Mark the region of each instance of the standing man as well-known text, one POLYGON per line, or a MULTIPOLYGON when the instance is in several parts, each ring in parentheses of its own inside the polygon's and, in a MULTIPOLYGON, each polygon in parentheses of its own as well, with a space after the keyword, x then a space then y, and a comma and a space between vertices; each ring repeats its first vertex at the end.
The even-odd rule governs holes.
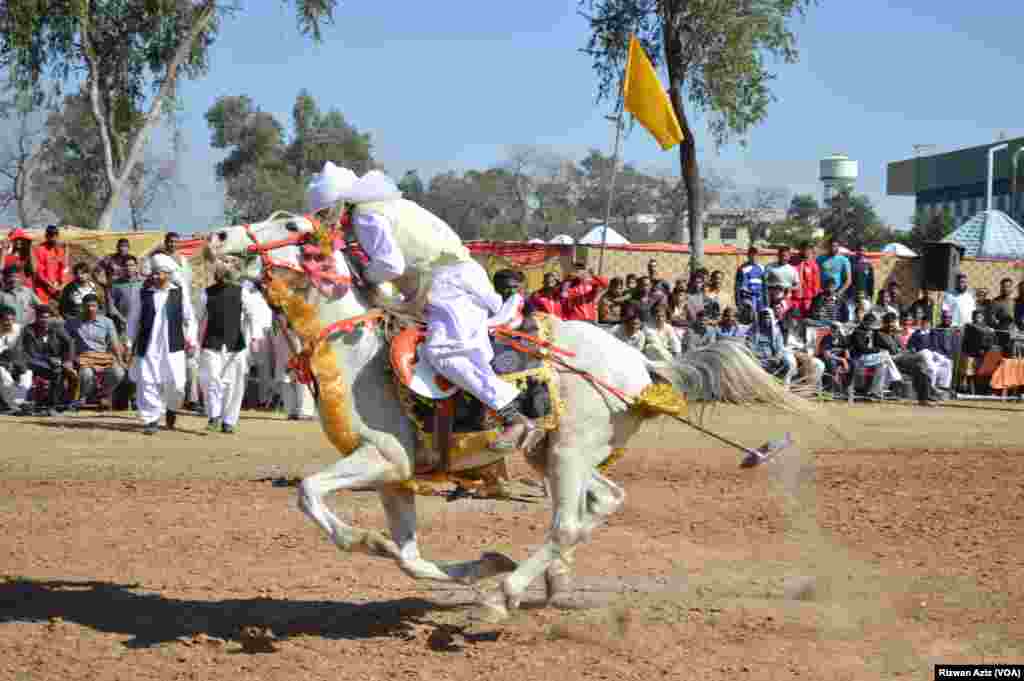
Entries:
POLYGON ((597 309, 596 302, 602 290, 606 289, 608 284, 607 279, 594 275, 592 271, 587 270, 584 263, 575 263, 575 275, 561 285, 561 292, 563 319, 593 322, 597 322, 597 309))
POLYGON ((201 294, 201 312, 204 329, 202 336, 199 375, 199 381, 205 396, 205 404, 208 421, 207 430, 218 431, 232 435, 236 430, 246 386, 247 368, 247 346, 244 329, 251 325, 252 313, 249 302, 251 295, 233 281, 226 265, 219 264, 214 271, 215 283, 201 294))
POLYGON ((874 269, 866 255, 863 245, 858 244, 853 256, 850 260, 852 284, 847 293, 847 298, 853 300, 857 292, 863 293, 865 299, 870 302, 874 302, 875 282, 874 269))
POLYGON ((534 311, 544 312, 559 318, 563 317, 563 308, 560 288, 557 275, 551 272, 544 273, 543 282, 543 287, 534 293, 529 299, 529 303, 534 311))
MULTIPOLYGON (((765 268, 766 281, 770 276, 774 281, 774 285, 784 290, 783 296, 788 303, 800 294, 800 279, 797 270, 790 264, 792 249, 786 245, 778 247, 776 263, 769 265, 765 268)), ((770 299, 767 304, 773 305, 770 299)))
POLYGON ((841 246, 837 239, 833 238, 828 241, 828 254, 816 258, 821 274, 821 286, 824 290, 828 282, 832 289, 841 300, 845 300, 852 282, 851 265, 849 259, 839 251, 841 246))
POLYGON ((308 386, 300 382, 295 370, 289 367, 289 360, 292 355, 288 333, 288 323, 284 313, 274 310, 271 341, 274 354, 274 369, 276 382, 283 406, 288 415, 288 421, 312 420, 316 413, 315 401, 308 386))
POLYGON ((749 319, 756 324, 756 315, 765 305, 764 277, 765 269, 755 261, 759 250, 754 246, 750 246, 747 251, 748 261, 737 269, 734 286, 735 296, 735 303, 740 319, 749 319))
POLYGON ((127 334, 127 321, 130 317, 133 308, 139 304, 141 291, 144 283, 139 274, 138 262, 134 255, 129 255, 124 259, 122 268, 120 269, 121 277, 113 281, 110 288, 110 296, 107 302, 107 314, 114 322, 125 341, 126 346, 130 346, 131 342, 127 334))
POLYGON ((11 251, 3 256, 2 265, 5 271, 9 266, 15 265, 23 278, 23 283, 29 287, 32 283, 33 262, 31 236, 20 228, 15 228, 8 235, 7 240, 11 251))
POLYGON ((815 298, 821 290, 821 273, 815 257, 813 244, 809 241, 803 241, 800 246, 800 250, 792 262, 798 274, 799 289, 792 299, 796 308, 800 310, 801 317, 805 319, 810 318, 812 305, 815 298))
POLYGON ((45 241, 33 250, 34 285, 37 296, 43 304, 48 304, 53 300, 59 300, 62 289, 71 276, 66 248, 58 244, 59 228, 55 225, 47 225, 45 232, 45 241))
POLYGON ((133 308, 128 324, 129 337, 134 339, 134 360, 130 372, 131 379, 136 383, 138 409, 144 425, 143 434, 153 435, 157 432, 160 418, 166 414, 166 424, 169 431, 175 429, 177 413, 185 397, 186 367, 186 352, 195 349, 195 319, 189 296, 171 280, 177 268, 175 262, 167 254, 157 254, 151 257, 152 286, 142 289, 139 305, 133 308))
POLYGON ((945 292, 942 297, 941 314, 949 313, 950 324, 954 327, 961 327, 971 322, 973 313, 977 306, 976 300, 968 287, 968 278, 966 274, 961 273, 956 276, 956 287, 954 292, 945 292))

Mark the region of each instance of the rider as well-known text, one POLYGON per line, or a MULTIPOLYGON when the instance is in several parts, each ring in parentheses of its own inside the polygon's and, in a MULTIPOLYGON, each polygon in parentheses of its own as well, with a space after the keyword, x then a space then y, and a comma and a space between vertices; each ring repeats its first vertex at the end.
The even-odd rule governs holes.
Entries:
POLYGON ((407 300, 422 303, 427 325, 427 335, 423 350, 426 358, 438 372, 495 411, 504 428, 491 447, 497 451, 514 449, 534 425, 517 409, 518 388, 498 377, 491 366, 493 351, 488 332, 488 318, 498 313, 503 304, 484 270, 472 257, 455 232, 442 220, 414 202, 404 199, 394 182, 381 171, 371 171, 359 178, 351 171, 328 162, 307 188, 307 200, 310 211, 331 224, 351 225, 351 231, 369 260, 363 274, 372 285, 392 281, 407 300))

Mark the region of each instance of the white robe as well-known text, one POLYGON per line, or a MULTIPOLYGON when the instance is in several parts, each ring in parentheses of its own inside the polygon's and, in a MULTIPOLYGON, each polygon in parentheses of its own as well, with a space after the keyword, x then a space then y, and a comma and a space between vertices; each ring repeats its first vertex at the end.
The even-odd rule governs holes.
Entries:
MULTIPOLYGON (((205 396, 206 416, 210 419, 217 419, 227 426, 235 426, 238 422, 246 387, 249 355, 249 347, 255 313, 253 302, 257 295, 243 289, 240 327, 246 340, 246 348, 237 352, 228 351, 226 347, 215 349, 203 348, 200 355, 199 370, 199 382, 205 396)), ((202 313, 201 322, 208 325, 209 319, 208 301, 204 290, 199 297, 202 313)))
MULTIPOLYGON (((167 289, 154 291, 153 299, 155 311, 149 343, 142 356, 135 355, 128 375, 136 385, 138 411, 144 423, 155 423, 168 411, 178 410, 184 399, 186 376, 186 351, 169 352, 169 326, 165 308, 170 289, 178 287, 171 285, 167 289)), ((186 344, 196 345, 196 330, 195 317, 188 294, 182 296, 182 314, 186 344)), ((128 322, 128 333, 130 338, 136 338, 140 327, 141 319, 141 304, 134 304, 128 322)))
POLYGON ((286 322, 283 317, 279 315, 276 327, 272 330, 270 338, 274 354, 274 379, 285 410, 289 417, 310 418, 314 417, 316 413, 316 406, 312 393, 308 387, 298 381, 288 367, 288 363, 291 357, 291 349, 287 338, 283 330, 286 326, 286 322))
MULTIPOLYGON (((472 394, 491 409, 499 410, 511 403, 520 393, 516 387, 498 377, 491 366, 493 351, 488 330, 488 319, 502 310, 503 302, 482 266, 472 260, 436 268, 433 272, 425 310, 427 321, 427 337, 422 353, 435 369, 449 380, 472 394)), ((406 261, 393 236, 389 219, 376 213, 358 213, 354 223, 357 238, 370 261, 366 269, 367 278, 374 283, 393 280, 405 273, 406 261)))
MULTIPOLYGON (((0 367, 0 399, 7 408, 20 408, 25 402, 31 390, 33 377, 31 370, 25 370, 16 381, 6 368, 0 367)), ((0 334, 0 352, 13 350, 17 344, 22 329, 21 325, 14 323, 11 332, 7 334, 0 334)))

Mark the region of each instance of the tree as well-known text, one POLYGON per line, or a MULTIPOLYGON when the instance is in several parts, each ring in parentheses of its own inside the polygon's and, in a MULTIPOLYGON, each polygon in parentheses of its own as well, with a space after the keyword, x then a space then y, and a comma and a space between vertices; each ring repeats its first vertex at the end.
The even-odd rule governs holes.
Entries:
POLYGON ((822 216, 820 226, 825 232, 827 237, 836 239, 850 247, 862 246, 868 250, 879 247, 898 239, 898 233, 882 223, 878 216, 870 199, 863 195, 854 195, 847 191, 843 191, 832 198, 822 216))
POLYGON ((403 197, 418 203, 422 202, 425 191, 424 185, 416 170, 410 170, 405 173, 402 179, 398 184, 399 189, 403 192, 403 197))
POLYGON ((226 219, 232 222, 250 222, 264 220, 277 209, 301 214, 305 209, 305 189, 311 176, 321 170, 325 161, 332 160, 360 174, 373 167, 372 146, 369 134, 361 133, 347 122, 339 110, 322 113, 310 93, 304 90, 298 94, 292 113, 292 132, 289 138, 284 127, 272 114, 262 111, 248 96, 227 96, 219 98, 205 115, 211 134, 211 146, 218 149, 229 149, 229 153, 216 167, 217 178, 224 183, 226 192, 226 219))
POLYGON ((9 97, 0 102, 0 118, 8 122, 0 151, 0 213, 16 217, 18 225, 28 227, 42 221, 46 216, 44 210, 34 198, 32 190, 32 179, 42 162, 46 129, 45 107, 49 104, 9 87, 9 97))
POLYGON ((795 35, 788 25, 793 15, 802 15, 814 0, 583 0, 578 3, 590 24, 591 35, 583 52, 591 56, 599 80, 598 99, 618 97, 630 32, 635 33, 655 65, 666 64, 668 72, 668 93, 684 135, 679 151, 682 173, 689 205, 688 220, 692 262, 696 265, 703 259, 703 203, 695 135, 683 105, 683 92, 696 112, 706 115, 712 137, 719 148, 734 137, 742 137, 765 118, 773 97, 769 86, 776 75, 769 70, 765 59, 772 56, 792 64, 798 57, 795 35))
POLYGON ((788 218, 797 222, 808 224, 814 223, 818 218, 821 209, 815 197, 810 194, 797 194, 792 197, 788 210, 788 218))
MULTIPOLYGON (((83 78, 81 93, 87 98, 89 110, 101 139, 103 173, 96 189, 103 206, 95 223, 87 223, 100 229, 110 229, 114 213, 130 185, 135 166, 142 160, 149 132, 173 107, 179 75, 194 78, 205 74, 209 67, 209 51, 220 29, 221 20, 240 9, 234 0, 165 0, 89 2, 81 0, 9 0, 0 7, 0 66, 9 69, 22 91, 36 90, 47 77, 63 85, 83 78)), ((332 21, 337 0, 294 0, 300 30, 320 41, 320 24, 332 21)))
POLYGON ((930 215, 922 210, 917 212, 913 219, 913 227, 905 239, 906 246, 920 253, 925 243, 940 241, 957 229, 954 216, 948 208, 930 215))
POLYGON ((129 214, 132 231, 140 231, 153 221, 153 211, 163 201, 169 198, 177 191, 185 190, 185 185, 178 179, 178 164, 174 159, 148 154, 134 169, 131 185, 128 195, 129 214))

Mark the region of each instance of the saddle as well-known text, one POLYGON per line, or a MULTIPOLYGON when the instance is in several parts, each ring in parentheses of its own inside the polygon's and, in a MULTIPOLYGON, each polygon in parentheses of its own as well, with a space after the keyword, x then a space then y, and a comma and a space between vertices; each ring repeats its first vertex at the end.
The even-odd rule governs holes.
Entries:
MULTIPOLYGON (((420 326, 411 326, 401 331, 391 341, 390 356, 393 378, 401 404, 416 427, 418 438, 426 460, 417 469, 418 473, 446 474, 455 471, 466 472, 484 468, 503 458, 506 454, 487 450, 501 426, 495 414, 472 395, 462 390, 437 373, 422 355, 422 344, 427 335, 420 326)), ((516 385, 522 392, 518 405, 521 412, 532 420, 541 433, 557 427, 560 412, 557 379, 544 348, 552 336, 552 321, 548 315, 538 313, 526 317, 514 340, 497 335, 491 339, 494 352, 492 367, 500 378, 516 385)))

